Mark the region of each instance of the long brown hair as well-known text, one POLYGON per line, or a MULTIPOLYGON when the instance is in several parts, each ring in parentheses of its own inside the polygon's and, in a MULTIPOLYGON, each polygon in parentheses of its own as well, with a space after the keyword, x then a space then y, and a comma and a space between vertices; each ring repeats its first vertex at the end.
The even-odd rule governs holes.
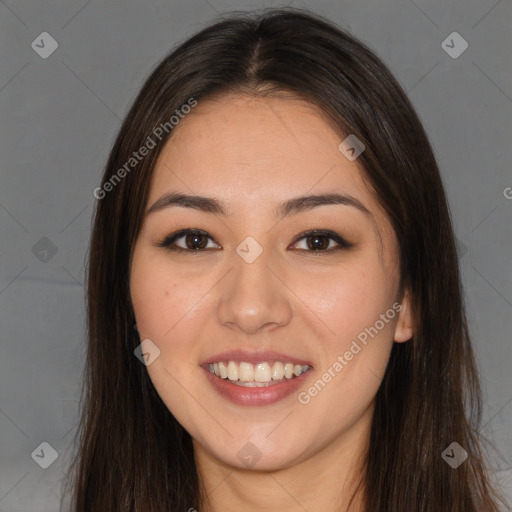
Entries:
POLYGON ((261 95, 288 92, 317 106, 331 120, 341 137, 354 133, 367 147, 358 159, 367 183, 389 216, 398 240, 402 290, 411 289, 416 332, 410 341, 393 346, 389 364, 375 400, 375 410, 362 484, 367 512, 497 512, 500 499, 493 489, 484 462, 478 430, 481 412, 481 393, 465 315, 457 255, 449 209, 435 158, 421 123, 405 93, 385 65, 361 42, 317 15, 304 10, 282 9, 234 15, 212 24, 181 44, 154 69, 128 112, 111 151, 99 191, 90 246, 88 272, 88 344, 80 427, 76 439, 76 456, 71 468, 73 512, 120 511, 147 512, 184 511, 199 505, 205 497, 196 471, 191 437, 175 419, 156 392, 145 368, 133 354, 141 339, 133 329, 134 314, 130 299, 129 272, 132 252, 141 226, 153 167, 163 145, 173 133, 168 121, 184 104, 229 92, 261 95), (454 470, 440 456, 455 441, 469 454, 467 460, 454 470), (147 144, 149 136, 154 144, 145 157, 126 166, 135 151, 147 144), (167 122, 168 129, 156 138, 155 128, 167 122))

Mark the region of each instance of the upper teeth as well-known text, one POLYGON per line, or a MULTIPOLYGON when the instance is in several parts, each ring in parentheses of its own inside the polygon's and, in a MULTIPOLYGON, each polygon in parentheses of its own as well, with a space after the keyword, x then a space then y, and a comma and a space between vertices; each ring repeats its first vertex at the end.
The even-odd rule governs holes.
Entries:
POLYGON ((244 362, 239 363, 232 360, 226 363, 224 362, 209 363, 209 371, 224 379, 228 379, 233 382, 239 381, 242 382, 265 383, 282 380, 284 377, 288 379, 298 376, 307 371, 311 367, 308 365, 295 365, 291 363, 276 362, 272 365, 267 362, 261 362, 254 365, 250 363, 244 362))

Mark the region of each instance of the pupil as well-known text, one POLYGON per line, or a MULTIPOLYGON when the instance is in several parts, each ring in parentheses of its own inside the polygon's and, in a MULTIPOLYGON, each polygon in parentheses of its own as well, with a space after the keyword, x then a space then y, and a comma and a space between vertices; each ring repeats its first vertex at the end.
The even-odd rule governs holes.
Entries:
POLYGON ((205 247, 206 245, 204 237, 204 235, 198 234, 189 234, 187 237, 187 245, 192 249, 201 249, 205 247), (201 242, 201 237, 203 237, 203 238, 201 242))
POLYGON ((324 249, 328 246, 328 242, 326 243, 327 240, 325 236, 311 236, 313 237, 308 237, 308 247, 313 250, 324 249), (309 243, 312 239, 313 243, 309 243))

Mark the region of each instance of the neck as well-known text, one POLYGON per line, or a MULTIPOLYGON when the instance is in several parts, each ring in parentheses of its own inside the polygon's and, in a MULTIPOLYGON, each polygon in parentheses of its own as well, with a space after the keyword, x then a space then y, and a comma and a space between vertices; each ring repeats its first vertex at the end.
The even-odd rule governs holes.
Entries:
POLYGON ((363 475, 364 458, 368 444, 373 408, 371 406, 356 424, 333 441, 327 443, 312 455, 288 467, 268 471, 243 469, 227 465, 220 461, 194 441, 194 451, 198 473, 205 492, 203 500, 199 507, 199 512, 252 512, 256 510, 263 512, 300 512, 315 510, 326 512, 349 512, 348 507, 353 496, 350 512, 362 512, 362 489, 357 489, 357 485, 363 475))

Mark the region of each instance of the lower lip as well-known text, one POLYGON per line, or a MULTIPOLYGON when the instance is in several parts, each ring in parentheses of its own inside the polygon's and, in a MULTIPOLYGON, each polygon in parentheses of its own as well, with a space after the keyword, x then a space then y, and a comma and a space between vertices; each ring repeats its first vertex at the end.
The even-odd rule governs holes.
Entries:
POLYGON ((207 378, 214 388, 221 396, 238 405, 261 406, 273 404, 287 397, 298 390, 308 375, 311 370, 309 370, 297 377, 279 383, 263 387, 247 387, 233 384, 227 379, 223 379, 213 374, 207 369, 203 368, 207 378))

